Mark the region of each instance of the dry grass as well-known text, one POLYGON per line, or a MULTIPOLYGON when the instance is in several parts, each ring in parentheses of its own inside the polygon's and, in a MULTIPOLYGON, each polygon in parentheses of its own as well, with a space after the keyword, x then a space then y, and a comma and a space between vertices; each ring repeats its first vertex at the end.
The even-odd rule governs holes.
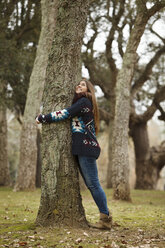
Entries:
MULTIPOLYGON (((38 209, 40 197, 40 189, 33 192, 13 192, 12 189, 1 187, 0 190, 0 197, 1 201, 0 206, 0 232, 1 238, 0 243, 0 247, 32 247, 45 248, 50 247, 65 248, 69 247, 90 248, 121 248, 139 247, 142 248, 165 248, 165 192, 157 191, 144 191, 134 190, 131 192, 132 196, 132 202, 114 201, 112 198, 112 190, 106 190, 106 194, 108 199, 108 204, 113 214, 114 221, 120 225, 114 226, 111 231, 102 231, 91 229, 77 229, 66 227, 46 228, 36 227, 34 224, 38 209)), ((98 211, 88 191, 83 191, 82 196, 87 218, 89 221, 94 222, 98 219, 98 211)))

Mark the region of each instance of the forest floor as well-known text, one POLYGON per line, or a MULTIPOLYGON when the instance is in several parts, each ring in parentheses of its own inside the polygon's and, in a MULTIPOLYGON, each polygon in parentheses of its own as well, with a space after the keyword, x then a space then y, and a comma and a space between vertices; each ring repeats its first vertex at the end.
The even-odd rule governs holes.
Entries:
MULTIPOLYGON (((39 205, 40 197, 40 189, 33 192, 14 192, 10 189, 5 187, 0 187, 0 247, 22 247, 29 248, 33 247, 40 248, 108 248, 165 248, 165 192, 159 191, 148 191, 132 190, 131 192, 132 202, 117 201, 112 199, 112 190, 105 190, 108 200, 108 205, 112 212, 114 221, 119 225, 114 225, 111 231, 102 231, 90 228, 88 229, 80 229, 64 227, 58 228, 41 228, 34 225, 39 205)), ((99 214, 97 209, 88 191, 83 191, 82 194, 84 207, 88 221, 94 222, 98 220, 99 214)))

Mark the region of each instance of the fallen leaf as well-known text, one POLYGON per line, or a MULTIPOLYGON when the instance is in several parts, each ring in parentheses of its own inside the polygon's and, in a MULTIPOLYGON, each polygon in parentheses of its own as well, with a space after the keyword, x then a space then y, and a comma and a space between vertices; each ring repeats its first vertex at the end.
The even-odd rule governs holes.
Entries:
POLYGON ((83 233, 85 237, 86 236, 89 237, 89 235, 85 232, 83 233))
POLYGON ((105 245, 104 248, 112 248, 111 245, 105 245))
POLYGON ((19 242, 19 245, 22 246, 28 245, 27 244, 27 242, 19 242))
POLYGON ((127 241, 123 240, 120 242, 123 244, 127 244, 127 241))
POLYGON ((33 236, 28 236, 28 238, 33 239, 35 238, 34 234, 33 236))
POLYGON ((8 220, 11 219, 7 216, 5 216, 4 219, 8 220))
POLYGON ((83 241, 81 240, 83 239, 79 238, 74 242, 79 243, 83 241))

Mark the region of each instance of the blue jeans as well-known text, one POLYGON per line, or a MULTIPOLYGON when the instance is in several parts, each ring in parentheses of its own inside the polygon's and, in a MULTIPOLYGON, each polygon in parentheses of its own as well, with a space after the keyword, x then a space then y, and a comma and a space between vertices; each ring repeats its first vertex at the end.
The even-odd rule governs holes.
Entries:
POLYGON ((107 201, 105 193, 102 188, 99 181, 98 176, 98 172, 97 168, 96 159, 93 157, 82 156, 78 156, 80 173, 81 173, 82 176, 87 187, 90 191, 97 206, 101 214, 102 213, 109 215, 109 211, 107 205, 107 201))

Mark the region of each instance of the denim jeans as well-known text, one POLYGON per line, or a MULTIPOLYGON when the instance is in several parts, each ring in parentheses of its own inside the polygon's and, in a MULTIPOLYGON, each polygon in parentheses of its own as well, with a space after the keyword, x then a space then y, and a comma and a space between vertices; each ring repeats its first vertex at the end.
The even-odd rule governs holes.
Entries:
POLYGON ((101 214, 102 213, 109 215, 109 211, 107 205, 107 201, 105 193, 102 188, 99 181, 98 176, 98 172, 97 168, 96 159, 93 157, 82 156, 78 156, 80 173, 81 173, 82 176, 87 187, 90 191, 97 206, 101 214))

